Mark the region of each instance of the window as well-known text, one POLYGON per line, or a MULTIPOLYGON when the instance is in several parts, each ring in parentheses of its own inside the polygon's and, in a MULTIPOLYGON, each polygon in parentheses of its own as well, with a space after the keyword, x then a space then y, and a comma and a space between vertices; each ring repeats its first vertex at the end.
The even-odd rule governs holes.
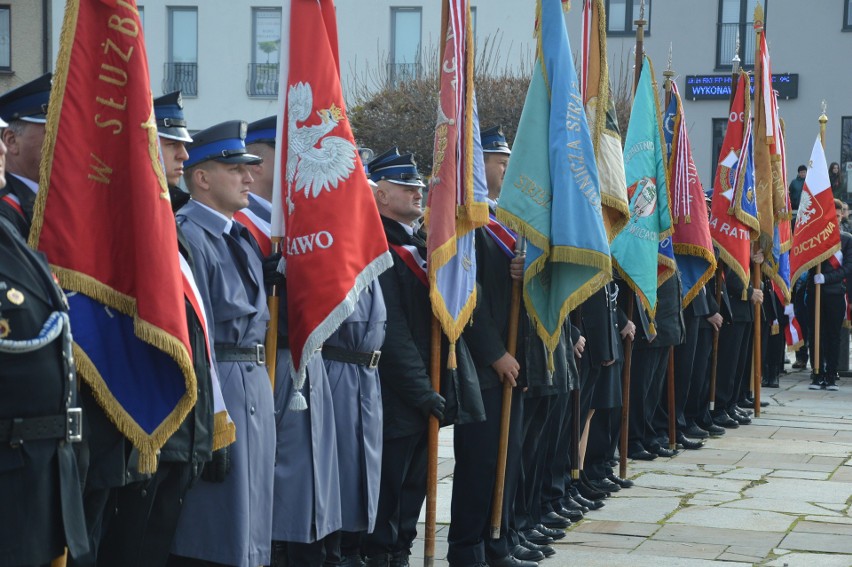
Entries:
MULTIPOLYGON (((630 35, 635 34, 636 28, 634 21, 639 20, 641 0, 606 0, 607 30, 608 35, 630 35)), ((651 8, 651 0, 645 0, 645 18, 646 22, 644 29, 646 34, 650 34, 651 8)))
POLYGON ((474 44, 475 46, 476 40, 477 18, 477 8, 473 5, 470 9, 471 27, 473 35, 474 44))
POLYGON ((144 33, 144 7, 142 6, 137 6, 137 8, 139 15, 140 23, 144 33))
POLYGON ((185 96, 192 97, 197 96, 197 39, 198 31, 197 22, 198 18, 197 8, 177 7, 167 7, 169 28, 168 32, 169 44, 168 59, 163 88, 166 93, 178 90, 185 96))
MULTIPOLYGON (((728 118, 714 118, 712 121, 712 142, 711 146, 712 150, 711 160, 712 170, 709 178, 710 180, 709 188, 712 188, 715 180, 715 176, 719 155, 721 151, 728 123, 728 118)), ((705 184, 705 190, 709 187, 705 184)))
POLYGON ((852 197, 852 171, 852 116, 847 116, 841 118, 841 146, 840 157, 841 171, 845 174, 847 201, 852 197))
POLYGON ((0 71, 11 71, 11 9, 9 5, 0 5, 0 71))
POLYGON ((845 31, 852 31, 852 0, 845 0, 844 5, 844 11, 843 28, 841 28, 845 31))
POLYGON ((271 97, 277 97, 278 93, 280 49, 281 45, 281 27, 282 15, 281 8, 252 8, 252 21, 252 61, 249 68, 249 78, 247 88, 248 96, 271 97))
MULTIPOLYGON (((750 69, 754 67, 755 44, 755 35, 753 18, 755 7, 759 0, 719 0, 717 31, 717 42, 716 69, 721 70, 731 69, 734 55, 738 55, 743 68, 750 69), (736 51, 737 37, 739 37, 739 52, 736 51)), ((766 20, 768 0, 764 0, 764 27, 766 20)))
POLYGON ((392 85, 404 81, 419 78, 421 74, 420 49, 421 45, 421 29, 422 11, 420 7, 415 8, 391 8, 391 52, 388 67, 388 77, 392 85))

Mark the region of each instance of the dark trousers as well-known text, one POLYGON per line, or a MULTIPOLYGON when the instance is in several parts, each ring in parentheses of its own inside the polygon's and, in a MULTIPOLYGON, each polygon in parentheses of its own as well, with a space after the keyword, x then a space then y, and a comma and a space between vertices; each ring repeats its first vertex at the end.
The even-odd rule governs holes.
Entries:
MULTIPOLYGON (((674 382, 675 398, 674 402, 677 428, 682 430, 686 425, 684 415, 686 401, 694 379, 693 367, 697 343, 700 318, 692 316, 684 316, 685 328, 685 342, 674 347, 674 382)), ((658 435, 668 434, 669 425, 668 420, 668 411, 667 378, 665 378, 663 392, 654 414, 652 423, 655 431, 658 435)))
POLYGON ((734 397, 735 389, 738 384, 738 368, 741 351, 747 348, 743 343, 746 329, 750 323, 734 322, 722 326, 720 331, 717 366, 717 374, 715 408, 712 415, 718 415, 725 411, 731 401, 736 402, 734 397))
POLYGON ((573 447, 571 443, 574 423, 573 398, 578 392, 574 391, 555 396, 555 401, 552 413, 545 432, 546 442, 542 441, 544 456, 543 467, 541 479, 541 495, 540 499, 542 515, 559 509, 563 506, 561 502, 566 494, 566 477, 570 479, 570 471, 572 464, 573 447))
POLYGON ((540 448, 541 439, 548 420, 554 396, 524 398, 521 469, 515 496, 513 529, 520 532, 533 528, 540 521, 540 489, 541 471, 543 467, 543 452, 540 448))
MULTIPOLYGON (((845 301, 843 295, 821 293, 820 347, 819 371, 813 373, 828 376, 836 376, 838 367, 840 331, 845 317, 845 301)), ((809 323, 809 333, 811 337, 815 337, 815 300, 809 299, 808 303, 809 323)), ((814 340, 809 345, 809 353, 812 363, 814 363, 814 340)))
POLYGON ((590 429, 584 467, 587 478, 595 480, 604 478, 613 471, 608 462, 614 459, 620 436, 622 408, 615 408, 597 408, 589 424, 590 429))
POLYGON ((743 399, 747 394, 753 390, 752 379, 752 367, 754 358, 753 354, 754 336, 754 324, 750 322, 745 324, 745 334, 738 359, 737 376, 733 397, 725 407, 728 411, 732 410, 739 400, 743 399))
MULTIPOLYGON (((709 426, 711 422, 709 407, 710 373, 711 365, 713 336, 714 332, 712 327, 699 326, 692 371, 695 382, 691 386, 688 395, 684 413, 686 426, 694 424, 701 426, 709 426)), ((719 351, 718 356, 724 356, 719 351)), ((675 354, 677 364, 677 350, 675 354)))
POLYGON ((809 330, 811 325, 808 307, 806 304, 806 286, 801 285, 796 287, 793 298, 794 306, 794 312, 801 329, 801 338, 804 343, 796 352, 796 358, 798 361, 807 362, 809 354, 809 330))
MULTIPOLYGON (((329 543, 326 539, 331 538, 335 540, 339 539, 338 531, 325 538, 309 543, 273 541, 272 546, 272 559, 270 567, 322 567, 326 559, 326 548, 329 543)), ((334 542, 332 542, 330 547, 334 548, 334 542)))
POLYGON ((98 566, 103 567, 123 566, 130 567, 162 567, 166 565, 184 497, 192 481, 192 463, 181 463, 161 462, 154 476, 150 480, 134 483, 115 489, 114 504, 110 511, 111 515, 98 555, 98 566))
POLYGON ((374 532, 365 536, 363 542, 364 555, 370 556, 399 552, 408 552, 416 536, 416 525, 426 494, 427 452, 427 433, 425 431, 413 435, 394 439, 384 439, 380 491, 374 532))
POLYGON ((631 452, 649 448, 645 444, 652 444, 655 436, 651 419, 656 406, 659 402, 668 361, 669 347, 659 348, 634 348, 631 363, 630 398, 628 433, 628 451, 631 452))
MULTIPOLYGON (((495 540, 491 538, 492 498, 495 484, 503 391, 503 387, 493 387, 481 391, 487 421, 475 423, 456 425, 454 429, 454 448, 455 464, 453 480, 451 508, 451 521, 448 533, 449 546, 447 559, 451 565, 466 566, 485 562, 487 558, 499 559, 509 555, 507 534, 510 502, 504 499, 501 526, 501 537, 495 540)), ((506 487, 509 482, 509 464, 519 459, 521 447, 521 414, 522 396, 520 390, 515 390, 512 396, 506 478, 506 487)), ((517 466, 512 470, 513 482, 517 482, 517 466)))

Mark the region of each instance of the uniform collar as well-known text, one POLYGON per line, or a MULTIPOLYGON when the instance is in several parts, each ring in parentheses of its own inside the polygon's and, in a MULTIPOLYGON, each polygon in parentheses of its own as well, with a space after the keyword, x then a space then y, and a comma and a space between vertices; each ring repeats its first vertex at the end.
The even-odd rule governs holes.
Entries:
POLYGON ((213 235, 218 237, 229 232, 234 221, 228 218, 223 214, 196 200, 192 199, 180 211, 186 216, 191 218, 204 229, 213 235))
POLYGON ((13 176, 20 181, 26 186, 35 194, 37 194, 39 188, 38 183, 30 179, 13 173, 7 172, 7 174, 13 176))
MULTIPOLYGON (((264 198, 250 192, 249 195, 249 200, 254 203, 263 208, 267 212, 271 214, 272 208, 272 203, 264 198)), ((251 208, 251 202, 249 206, 251 208)))

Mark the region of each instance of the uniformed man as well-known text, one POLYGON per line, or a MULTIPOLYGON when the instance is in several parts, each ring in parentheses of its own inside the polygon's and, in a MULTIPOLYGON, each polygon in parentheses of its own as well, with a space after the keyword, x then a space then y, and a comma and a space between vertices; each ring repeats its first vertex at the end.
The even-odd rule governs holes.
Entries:
MULTIPOLYGON (((185 495, 191 484, 196 481, 211 459, 215 436, 222 436, 219 445, 232 441, 226 426, 218 433, 214 426, 213 408, 214 386, 211 379, 204 327, 201 321, 202 313, 197 313, 188 297, 185 301, 193 363, 197 380, 197 400, 194 408, 161 450, 157 471, 152 477, 143 477, 134 470, 129 471, 136 481, 115 490, 106 532, 98 554, 98 564, 104 567, 116 565, 146 567, 165 567, 185 495)), ((191 142, 183 114, 180 92, 174 92, 153 100, 164 170, 174 210, 177 202, 187 203, 188 195, 177 187, 183 172, 183 164, 189 156, 184 145, 191 142)), ((207 466, 203 479, 209 481, 224 480, 215 478, 222 470, 219 461, 225 458, 223 448, 214 466, 207 466)), ((183 234, 178 226, 178 248, 190 267, 195 264, 183 234)))
POLYGON ((447 559, 452 566, 468 566, 481 565, 487 560, 492 565, 513 565, 512 548, 508 535, 510 512, 520 470, 522 396, 517 391, 512 399, 503 510, 500 537, 492 540, 490 524, 500 433, 500 421, 504 382, 516 386, 521 370, 518 360, 507 351, 512 283, 509 267, 515 256, 515 235, 499 222, 494 215, 504 176, 511 152, 499 126, 482 130, 481 139, 484 155, 490 219, 488 226, 476 230, 477 281, 479 288, 478 307, 474 313, 472 327, 465 331, 465 338, 475 361, 486 417, 485 421, 455 427, 454 434, 455 463, 447 559))
MULTIPOLYGON (((416 535, 416 524, 426 493, 427 425, 430 414, 440 421, 453 410, 456 423, 485 419, 470 355, 463 340, 457 341, 458 382, 452 383, 448 376, 442 376, 442 392, 452 392, 457 399, 449 406, 444 397, 432 388, 429 370, 432 313, 425 264, 425 238, 417 223, 422 214, 422 179, 410 154, 402 155, 394 148, 373 159, 368 166, 370 176, 377 185, 375 196, 394 262, 393 267, 378 276, 386 301, 387 319, 386 335, 379 364, 384 414, 384 439, 380 490, 375 530, 364 538, 363 547, 369 567, 401 567, 409 565, 410 549, 416 535)), ((446 342, 441 353, 447 353, 446 342)), ((445 359, 440 367, 446 368, 445 359)))
MULTIPOLYGON (((342 528, 341 511, 340 469, 338 465, 335 417, 331 391, 322 358, 319 353, 310 354, 304 383, 299 391, 306 397, 307 409, 297 408, 290 404, 296 390, 291 372, 288 341, 286 285, 278 285, 281 297, 278 327, 278 346, 274 396, 276 427, 272 539, 272 567, 309 567, 322 565, 326 555, 326 538, 342 528)), ((263 161, 249 166, 253 174, 249 196, 249 206, 234 215, 244 221, 261 250, 271 245, 270 234, 276 129, 276 116, 271 116, 249 124, 246 139, 247 147, 264 157, 263 161)))
POLYGON ((12 222, 24 239, 28 237, 33 215, 33 208, 38 187, 41 158, 41 150, 44 138, 52 75, 48 73, 36 79, 4 94, 0 99, 0 118, 9 124, 2 130, 2 140, 7 147, 6 162, 6 186, 0 192, 0 214, 12 222))
POLYGON ((241 567, 254 567, 270 562, 275 429, 272 392, 265 366, 264 338, 268 318, 262 261, 245 228, 233 220, 234 213, 248 205, 248 188, 252 179, 247 167, 261 159, 245 150, 246 123, 239 121, 228 121, 198 132, 188 150, 189 158, 185 163, 185 180, 192 199, 178 211, 177 218, 195 260, 196 280, 215 347, 215 357, 225 402, 236 429, 236 442, 230 446, 230 471, 222 483, 200 482, 186 495, 168 565, 189 566, 220 564, 241 567))
MULTIPOLYGON (((46 261, 40 254, 31 250, 19 233, 20 227, 0 214, 0 374, 0 502, 0 567, 43 565, 60 556, 66 546, 71 557, 83 555, 88 549, 77 459, 71 444, 80 440, 82 425, 80 411, 76 404, 76 379, 71 352, 71 334, 65 298, 53 279, 46 261)), ((5 145, 0 140, 0 187, 4 186, 5 145)), ((0 128, 7 124, 0 120, 0 128)))

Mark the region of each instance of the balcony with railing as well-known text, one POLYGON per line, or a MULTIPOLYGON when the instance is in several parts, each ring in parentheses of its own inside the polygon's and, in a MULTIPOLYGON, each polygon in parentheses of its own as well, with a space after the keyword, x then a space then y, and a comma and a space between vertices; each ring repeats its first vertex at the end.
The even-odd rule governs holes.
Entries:
POLYGON ((739 35, 739 55, 741 68, 750 69, 754 67, 755 45, 755 35, 753 22, 717 23, 717 43, 716 70, 732 69, 732 60, 737 48, 737 39, 739 35))
POLYGON ((391 85, 394 86, 404 82, 420 78, 422 73, 422 65, 418 62, 416 63, 388 63, 387 67, 388 71, 388 79, 391 85))
POLYGON ((279 84, 279 65, 276 63, 253 63, 248 65, 247 94, 253 97, 264 97, 275 98, 278 96, 279 84))
POLYGON ((163 92, 167 93, 180 90, 184 97, 192 97, 197 96, 198 71, 198 67, 197 63, 165 63, 165 68, 163 84, 163 92))

